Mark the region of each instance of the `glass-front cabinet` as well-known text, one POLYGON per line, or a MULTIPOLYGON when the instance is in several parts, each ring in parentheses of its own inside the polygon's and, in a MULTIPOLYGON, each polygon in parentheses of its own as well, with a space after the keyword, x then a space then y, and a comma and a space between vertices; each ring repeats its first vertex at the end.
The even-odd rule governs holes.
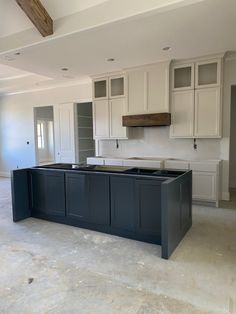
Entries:
POLYGON ((194 64, 192 63, 190 64, 178 65, 173 67, 172 78, 172 89, 176 91, 179 90, 193 89, 194 87, 194 64))
POLYGON ((195 65, 195 88, 202 88, 219 86, 221 83, 220 79, 221 77, 221 59, 217 59, 213 60, 205 61, 201 62, 197 62, 195 65))
POLYGON ((93 81, 93 99, 101 100, 104 99, 108 99, 108 79, 106 78, 100 78, 93 81))

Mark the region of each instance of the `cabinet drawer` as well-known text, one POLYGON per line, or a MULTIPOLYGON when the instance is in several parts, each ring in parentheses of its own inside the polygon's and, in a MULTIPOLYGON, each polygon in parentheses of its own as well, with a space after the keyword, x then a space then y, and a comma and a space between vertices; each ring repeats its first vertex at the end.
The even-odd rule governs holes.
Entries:
POLYGON ((200 162, 190 162, 190 169, 194 171, 211 172, 217 172, 218 168, 218 164, 214 163, 200 162))
POLYGON ((185 161, 178 161, 170 160, 166 160, 165 163, 165 168, 172 169, 188 170, 189 168, 189 162, 185 161))

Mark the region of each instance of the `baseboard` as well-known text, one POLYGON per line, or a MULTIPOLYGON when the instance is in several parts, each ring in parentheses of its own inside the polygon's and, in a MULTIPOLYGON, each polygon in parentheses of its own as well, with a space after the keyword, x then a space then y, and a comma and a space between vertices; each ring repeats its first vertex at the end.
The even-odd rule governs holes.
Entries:
POLYGON ((196 205, 206 206, 213 207, 218 207, 218 202, 214 201, 210 201, 198 200, 192 200, 192 203, 196 205))
POLYGON ((229 201, 230 199, 230 193, 228 192, 222 192, 222 200, 229 201))
POLYGON ((1 172, 0 170, 0 177, 5 177, 10 178, 10 173, 8 172, 1 172))

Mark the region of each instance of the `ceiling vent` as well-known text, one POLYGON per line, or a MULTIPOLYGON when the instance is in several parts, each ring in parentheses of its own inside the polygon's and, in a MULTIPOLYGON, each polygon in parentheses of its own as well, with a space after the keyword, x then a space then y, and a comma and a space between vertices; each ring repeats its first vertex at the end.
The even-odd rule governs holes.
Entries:
POLYGON ((128 127, 143 127, 162 126, 169 126, 171 123, 171 114, 169 113, 155 113, 153 114, 129 115, 125 116, 122 117, 122 122, 123 126, 128 127))

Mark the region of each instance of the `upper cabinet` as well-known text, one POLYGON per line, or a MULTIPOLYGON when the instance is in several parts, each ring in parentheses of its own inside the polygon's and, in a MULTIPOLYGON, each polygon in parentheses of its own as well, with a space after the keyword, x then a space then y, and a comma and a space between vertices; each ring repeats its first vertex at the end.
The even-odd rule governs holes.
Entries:
POLYGON ((185 90, 194 88, 194 63, 189 63, 191 64, 177 65, 172 67, 172 89, 175 91, 185 90))
POLYGON ((127 128, 122 126, 122 116, 126 114, 127 109, 126 86, 126 76, 122 74, 117 74, 119 75, 114 75, 105 77, 97 78, 93 80, 93 135, 94 139, 127 139, 127 128))
POLYGON ((195 88, 203 88, 219 86, 221 85, 221 79, 222 75, 221 74, 221 63, 222 63, 221 59, 213 59, 211 60, 204 61, 198 62, 196 62, 195 67, 195 88))
POLYGON ((100 78, 93 81, 93 99, 100 100, 104 99, 108 99, 108 78, 100 78))
POLYGON ((221 138, 221 121, 222 99, 222 58, 211 58, 213 59, 201 60, 194 60, 196 62, 173 65, 172 70, 172 98, 171 105, 172 123, 170 133, 171 138, 185 138, 189 137, 196 138, 221 138))
POLYGON ((115 76, 109 77, 109 97, 110 99, 124 97, 126 96, 126 78, 125 76, 117 75, 119 76, 115 76))
POLYGON ((164 62, 160 63, 127 70, 128 92, 127 90, 128 98, 127 111, 127 115, 152 113, 169 112, 169 68, 170 62, 164 62))

